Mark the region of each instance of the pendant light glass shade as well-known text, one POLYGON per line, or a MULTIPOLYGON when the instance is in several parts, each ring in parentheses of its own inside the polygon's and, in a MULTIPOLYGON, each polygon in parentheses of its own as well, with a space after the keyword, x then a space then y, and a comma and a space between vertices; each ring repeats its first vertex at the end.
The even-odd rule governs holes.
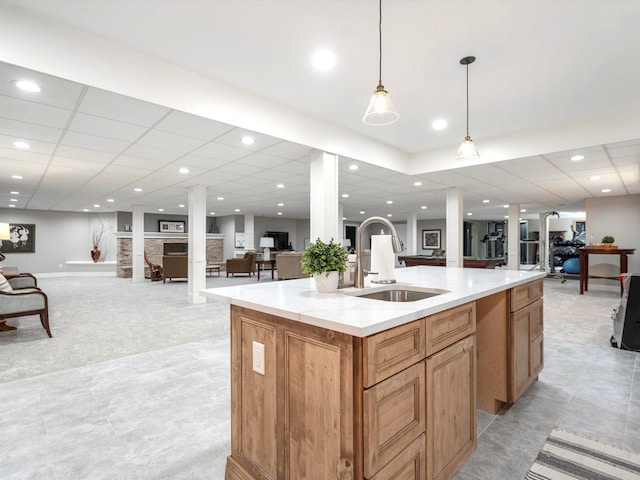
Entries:
POLYGON ((466 136, 464 141, 461 145, 457 152, 456 156, 456 160, 474 160, 479 159, 479 154, 473 142, 469 136, 466 136))
POLYGON ((363 122, 370 125, 386 125, 395 122, 399 117, 399 116, 391 100, 389 93, 385 90, 381 82, 378 86, 371 99, 369 105, 363 118, 363 122))
POLYGON ((469 56, 460 60, 460 64, 465 65, 466 67, 466 135, 464 140, 457 152, 456 156, 456 160, 479 160, 479 154, 469 134, 469 91, 468 70, 468 66, 475 61, 475 57, 469 56))
POLYGON ((378 84, 370 101, 367 109, 363 117, 363 123, 370 125, 388 125, 398 120, 399 116, 390 98, 388 91, 387 92, 381 82, 382 59, 382 32, 381 28, 382 20, 382 0, 379 0, 379 79, 378 84))

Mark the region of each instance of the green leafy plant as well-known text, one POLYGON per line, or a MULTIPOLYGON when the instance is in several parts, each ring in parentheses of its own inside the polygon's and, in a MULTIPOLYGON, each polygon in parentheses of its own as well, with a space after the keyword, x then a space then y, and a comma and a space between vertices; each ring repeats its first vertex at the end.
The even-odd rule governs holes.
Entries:
POLYGON ((615 242, 615 240, 613 236, 604 236, 602 239, 602 243, 607 243, 611 244, 615 242))
POLYGON ((319 237, 315 242, 311 243, 305 250, 302 257, 301 264, 303 272, 309 275, 324 273, 327 274, 332 271, 337 271, 341 273, 346 270, 347 262, 347 253, 341 244, 335 243, 332 238, 329 243, 323 243, 319 237))

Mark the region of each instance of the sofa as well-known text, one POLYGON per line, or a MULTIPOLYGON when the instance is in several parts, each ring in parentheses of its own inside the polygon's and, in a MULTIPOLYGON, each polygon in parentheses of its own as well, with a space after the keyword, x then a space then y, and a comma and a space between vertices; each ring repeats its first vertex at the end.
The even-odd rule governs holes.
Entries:
POLYGON ((230 273, 232 274, 242 273, 247 274, 250 276, 256 272, 256 252, 246 252, 242 258, 235 258, 226 260, 226 276, 228 277, 230 273))
POLYGON ((294 279, 303 278, 308 278, 309 276, 302 271, 301 262, 303 253, 290 252, 288 253, 280 253, 276 255, 276 264, 278 280, 294 279))
POLYGON ((188 278, 188 255, 183 253, 169 253, 162 257, 162 274, 163 283, 166 283, 166 279, 181 278, 188 278))

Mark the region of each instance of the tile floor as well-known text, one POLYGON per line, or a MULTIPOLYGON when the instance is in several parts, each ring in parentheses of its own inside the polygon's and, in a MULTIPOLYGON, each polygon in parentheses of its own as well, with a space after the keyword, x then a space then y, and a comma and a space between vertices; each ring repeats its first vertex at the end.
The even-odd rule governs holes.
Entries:
MULTIPOLYGON (((0 436, 3 446, 0 461, 0 479, 94 480, 201 479, 223 479, 225 459, 230 450, 229 353, 228 339, 218 338, 187 343, 85 366, 0 384, 0 436)), ((496 416, 478 412, 478 449, 456 476, 455 480, 507 480, 523 478, 552 428, 558 426, 636 451, 640 451, 640 355, 603 346, 583 345, 554 340, 546 340, 544 372, 517 404, 496 416)))

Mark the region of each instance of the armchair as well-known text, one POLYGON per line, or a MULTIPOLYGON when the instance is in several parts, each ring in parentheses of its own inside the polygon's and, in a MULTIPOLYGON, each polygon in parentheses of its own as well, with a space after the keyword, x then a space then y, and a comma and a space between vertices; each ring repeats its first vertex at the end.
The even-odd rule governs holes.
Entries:
POLYGON ((36 287, 20 288, 12 289, 11 284, 2 277, 0 283, 3 283, 3 287, 0 291, 0 319, 33 315, 39 315, 41 323, 50 338, 52 336, 49 325, 48 310, 48 300, 46 294, 36 287))
POLYGON ((163 283, 166 283, 166 279, 181 278, 188 278, 188 255, 181 253, 176 253, 163 256, 163 263, 162 267, 163 275, 163 283))
POLYGON ((242 258, 235 258, 226 260, 226 273, 228 278, 230 272, 232 274, 240 273, 244 273, 250 275, 256 272, 256 252, 246 252, 242 258))

